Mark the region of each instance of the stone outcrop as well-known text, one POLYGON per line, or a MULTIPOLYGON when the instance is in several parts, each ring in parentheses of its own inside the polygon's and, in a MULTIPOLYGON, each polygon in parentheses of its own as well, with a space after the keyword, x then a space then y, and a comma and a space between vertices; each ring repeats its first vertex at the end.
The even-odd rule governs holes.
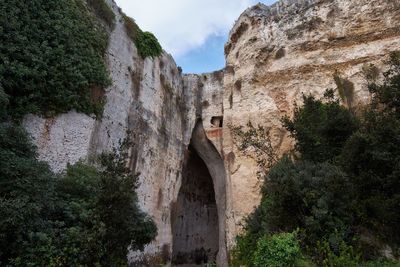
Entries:
POLYGON ((148 58, 142 60, 132 40, 128 37, 120 11, 114 2, 108 1, 116 16, 116 23, 111 33, 106 56, 108 68, 113 85, 106 89, 106 102, 103 115, 100 119, 72 111, 53 118, 43 118, 31 115, 25 117, 24 124, 38 148, 39 158, 48 162, 54 171, 59 172, 63 171, 68 163, 72 164, 80 160, 87 160, 92 156, 119 148, 122 141, 126 138, 130 138, 134 146, 129 149, 129 162, 132 172, 140 173, 138 195, 141 208, 151 216, 157 224, 158 235, 155 241, 146 248, 145 253, 132 252, 129 256, 131 262, 166 262, 170 260, 172 240, 170 210, 178 195, 184 159, 195 123, 196 112, 194 103, 196 92, 186 91, 181 73, 172 57, 166 53, 154 59, 148 58))
MULTIPOLYGON (((259 181, 256 174, 257 167, 255 162, 241 155, 233 141, 228 124, 245 126, 250 120, 253 125, 260 124, 270 129, 274 147, 280 155, 292 148, 293 142, 282 128, 280 118, 284 115, 291 115, 296 101, 299 105, 303 94, 311 94, 321 97, 326 89, 337 87, 334 76, 347 84, 350 90, 354 89, 353 103, 343 103, 350 105, 365 103, 369 98, 364 77, 364 70, 372 64, 380 71, 385 70, 385 62, 390 52, 400 49, 400 1, 372 0, 351 1, 347 0, 282 0, 270 7, 260 4, 246 10, 235 23, 225 48, 226 56, 226 67, 224 79, 224 105, 223 153, 226 157, 232 197, 231 204, 234 221, 230 224, 235 225, 252 210, 259 200, 259 181)), ((231 243, 236 229, 232 234, 227 233, 231 243)))
MULTIPOLYGON (((61 172, 68 164, 87 159, 102 152, 119 148, 119 143, 126 138, 131 139, 133 145, 129 150, 129 162, 132 172, 140 172, 140 185, 138 192, 141 207, 153 217, 158 227, 158 235, 155 241, 145 248, 145 252, 131 252, 128 257, 132 265, 158 266, 160 262, 169 263, 177 253, 174 248, 182 248, 182 243, 173 241, 185 232, 177 221, 177 208, 186 205, 178 195, 185 195, 185 190, 199 184, 205 186, 193 192, 195 198, 218 210, 218 227, 218 242, 204 241, 214 253, 218 244, 217 260, 218 266, 227 266, 227 252, 233 243, 243 217, 250 213, 259 201, 259 188, 261 183, 257 177, 257 167, 255 162, 239 152, 232 136, 229 125, 244 126, 250 121, 253 125, 262 124, 271 130, 273 145, 280 155, 292 148, 293 142, 282 128, 279 118, 292 113, 295 102, 301 103, 302 93, 321 96, 326 89, 336 87, 334 76, 354 90, 354 97, 345 105, 357 105, 369 99, 362 72, 373 63, 376 70, 384 70, 386 57, 391 51, 400 50, 400 1, 374 0, 283 0, 270 7, 260 4, 246 10, 235 23, 225 48, 226 56, 226 66, 224 70, 202 75, 181 74, 172 57, 164 52, 159 58, 141 60, 133 43, 127 35, 119 9, 112 0, 107 0, 116 15, 116 24, 110 35, 107 59, 112 85, 106 91, 106 104, 103 116, 99 119, 72 111, 50 119, 30 115, 25 117, 24 125, 37 145, 40 159, 47 161, 55 171, 61 172), (189 145, 203 162, 199 166, 203 177, 211 177, 214 191, 210 196, 201 191, 211 185, 207 182, 191 183, 188 168, 192 170, 189 145), (206 166, 209 173, 202 167, 206 166)), ((197 231, 202 234, 208 226, 203 225, 197 231)), ((192 251, 184 251, 188 256, 192 251)))

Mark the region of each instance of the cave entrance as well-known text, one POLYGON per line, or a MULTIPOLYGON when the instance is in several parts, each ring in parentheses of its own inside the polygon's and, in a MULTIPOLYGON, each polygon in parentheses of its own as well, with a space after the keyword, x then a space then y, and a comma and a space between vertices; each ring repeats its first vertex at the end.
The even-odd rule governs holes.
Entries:
POLYGON ((218 213, 215 195, 213 180, 206 165, 194 147, 190 145, 188 151, 188 156, 182 172, 182 182, 175 208, 172 224, 173 244, 173 257, 172 264, 179 266, 203 266, 208 263, 216 263, 219 246, 219 234, 218 213))

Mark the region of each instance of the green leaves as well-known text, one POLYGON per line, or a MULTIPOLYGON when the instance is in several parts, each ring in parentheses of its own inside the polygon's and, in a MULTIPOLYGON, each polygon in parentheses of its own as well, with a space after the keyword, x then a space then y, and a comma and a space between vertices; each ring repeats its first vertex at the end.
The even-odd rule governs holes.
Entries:
POLYGON ((0 35, 0 79, 5 93, 10 96, 10 113, 16 116, 21 116, 27 113, 41 113, 47 115, 51 115, 68 111, 72 109, 90 114, 96 112, 96 104, 91 99, 91 88, 96 87, 104 88, 110 83, 105 64, 103 59, 107 44, 107 34, 98 22, 94 21, 82 4, 77 0, 45 0, 33 0, 28 2, 21 0, 14 1, 6 0, 0 8, 0 27, 3 31, 0 35))
POLYGON ((254 256, 254 267, 292 267, 296 266, 297 261, 301 258, 301 252, 300 245, 297 239, 297 232, 291 233, 282 233, 273 235, 269 237, 264 237, 259 240, 257 245, 257 249, 254 256))
POLYGON ((135 190, 137 186, 137 175, 132 175, 125 165, 124 153, 102 155, 99 161, 100 170, 80 162, 72 166, 68 166, 66 173, 57 177, 50 171, 48 165, 37 160, 35 150, 22 127, 9 122, 0 122, 0 262, 8 266, 95 266, 126 266, 127 262, 126 256, 129 245, 132 249, 141 249, 155 237, 157 230, 153 222, 138 206, 135 190))
POLYGON ((17 257, 23 251, 23 247, 29 236, 41 232, 49 226, 47 217, 53 208, 54 190, 54 186, 55 180, 47 165, 35 159, 34 147, 30 143, 23 128, 8 122, 0 122, 0 228, 0 261, 5 264, 12 258, 17 257))
POLYGON ((151 32, 139 32, 139 33, 135 42, 137 48, 139 52, 139 53, 143 59, 147 57, 151 57, 153 58, 159 56, 162 52, 162 48, 157 39, 151 32))
POLYGON ((347 232, 351 219, 351 190, 352 186, 347 176, 337 167, 328 163, 315 163, 303 161, 295 162, 285 156, 279 163, 270 170, 266 181, 262 189, 263 197, 271 199, 265 217, 268 221, 268 232, 292 231, 299 227, 303 229, 305 237, 302 241, 306 244, 313 244, 319 239, 337 230, 347 232))
POLYGON ((296 141, 295 149, 301 153, 302 159, 320 162, 332 160, 339 155, 344 144, 353 132, 357 130, 358 126, 357 118, 347 109, 341 106, 338 100, 330 98, 327 102, 315 99, 315 97, 303 95, 303 106, 295 108, 293 119, 286 117, 283 118, 283 125, 289 131, 291 135, 296 141))
POLYGON ((162 52, 162 48, 157 39, 152 33, 148 32, 143 32, 136 23, 133 19, 124 14, 122 14, 124 21, 125 27, 128 35, 135 44, 141 57, 144 59, 148 57, 153 57, 151 58, 158 57, 162 52))
MULTIPOLYGON (((399 251, 400 241, 398 226, 400 222, 400 126, 400 53, 393 53, 390 59, 391 67, 384 75, 383 83, 376 83, 379 74, 368 74, 369 82, 368 86, 373 100, 356 115, 340 105, 332 90, 326 91, 324 99, 319 100, 312 96, 303 96, 303 106, 295 108, 293 118, 283 117, 283 124, 297 142, 295 148, 299 153, 295 160, 286 155, 272 167, 264 180, 261 203, 251 215, 246 219, 245 232, 237 238, 237 246, 233 254, 234 266, 270 266, 268 260, 279 256, 273 266, 280 266, 280 262, 290 255, 289 251, 272 253, 269 249, 278 245, 269 242, 276 233, 289 232, 299 228, 298 236, 302 245, 302 250, 320 266, 396 266, 389 263, 379 262, 363 265, 359 261, 379 258, 389 244, 395 253, 399 251), (255 248, 257 255, 253 258, 255 248)), ((257 149, 257 144, 268 145, 270 140, 256 131, 252 132, 251 138, 238 129, 233 128, 233 133, 238 132, 243 142, 240 150, 245 152, 248 147, 257 149)), ((343 80, 337 78, 338 86, 354 88, 343 80)), ((257 156, 256 162, 261 162, 262 158, 268 154, 264 152, 257 156)), ((313 266, 304 261, 299 266, 313 266)), ((351 95, 346 95, 345 100, 351 100, 351 95)), ((287 267, 293 263, 285 263, 287 267)), ((351 101, 346 104, 351 107, 351 101)))

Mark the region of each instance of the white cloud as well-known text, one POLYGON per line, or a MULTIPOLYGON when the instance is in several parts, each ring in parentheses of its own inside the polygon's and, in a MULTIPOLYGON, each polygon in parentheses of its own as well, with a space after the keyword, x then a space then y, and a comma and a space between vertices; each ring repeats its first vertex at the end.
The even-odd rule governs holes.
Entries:
POLYGON ((134 18, 140 27, 144 30, 153 32, 159 40, 164 49, 176 56, 180 56, 191 50, 201 46, 205 42, 208 37, 215 35, 224 35, 230 30, 234 22, 243 11, 248 7, 255 4, 256 0, 154 0, 115 0, 126 14, 134 18))

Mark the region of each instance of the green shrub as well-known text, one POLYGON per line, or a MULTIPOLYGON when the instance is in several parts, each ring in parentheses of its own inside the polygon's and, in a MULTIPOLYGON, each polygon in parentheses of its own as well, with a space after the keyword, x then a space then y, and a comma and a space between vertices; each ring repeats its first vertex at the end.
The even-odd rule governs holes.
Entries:
POLYGON ((108 40, 107 32, 100 25, 89 13, 80 0, 4 0, 0 7, 0 80, 5 93, 9 96, 11 114, 18 117, 28 113, 41 113, 49 116, 75 109, 80 112, 101 114, 101 104, 91 100, 91 91, 95 88, 103 88, 109 85, 110 81, 104 60, 104 56, 108 40))
POLYGON ((35 148, 30 142, 25 130, 21 127, 12 123, 2 121, 0 124, 0 227, 0 262, 5 265, 9 264, 9 260, 23 254, 24 250, 23 247, 28 239, 41 235, 42 239, 47 239, 46 229, 52 228, 52 223, 48 219, 49 214, 54 210, 54 200, 55 195, 54 186, 56 180, 46 164, 36 160, 35 148))
POLYGON ((157 39, 152 33, 148 32, 144 32, 141 30, 133 19, 123 14, 124 23, 128 35, 135 44, 141 57, 144 59, 148 57, 153 57, 151 58, 158 57, 162 52, 162 48, 157 39))
POLYGON ((262 189, 263 200, 266 204, 261 206, 264 210, 264 217, 259 218, 264 222, 259 223, 270 232, 286 231, 289 232, 294 230, 299 227, 304 231, 302 240, 306 244, 314 244, 319 240, 324 237, 332 235, 337 230, 344 234, 348 232, 350 224, 352 220, 351 207, 351 201, 352 187, 349 178, 337 167, 328 163, 316 163, 299 161, 294 163, 289 157, 285 157, 271 169, 266 179, 262 189))
POLYGON ((64 252, 66 266, 71 266, 74 261, 87 266, 97 263, 103 266, 126 266, 126 256, 129 245, 133 250, 141 249, 155 237, 156 229, 151 219, 141 212, 137 204, 137 197, 135 191, 137 187, 137 176, 129 174, 125 166, 125 161, 119 156, 115 154, 103 154, 99 159, 104 171, 99 171, 94 167, 79 163, 68 167, 66 175, 60 179, 57 188, 64 206, 63 211, 63 221, 67 223, 61 230, 62 234, 56 245, 69 253, 64 252))
POLYGON ((385 260, 379 261, 380 260, 376 261, 375 261, 363 263, 359 264, 359 267, 400 267, 400 262, 383 261, 385 260))
POLYGON ((395 113, 399 118, 400 114, 400 51, 392 53, 388 62, 390 69, 384 73, 384 80, 382 84, 377 83, 373 82, 369 84, 368 88, 373 97, 372 98, 372 108, 380 110, 379 109, 383 107, 385 112, 391 112, 395 113))
POLYGON ((88 5, 93 9, 94 13, 106 23, 109 27, 113 27, 115 22, 115 15, 111 8, 106 4, 104 0, 87 0, 88 5))
POLYGON ((296 266, 296 262, 301 258, 301 252, 299 243, 297 240, 295 231, 292 233, 284 233, 276 234, 270 237, 264 237, 259 240, 257 245, 257 249, 254 256, 254 267, 292 267, 296 266))
POLYGON ((383 241, 396 247, 400 246, 400 233, 397 228, 400 223, 399 205, 400 201, 400 128, 400 53, 394 53, 391 57, 391 69, 384 74, 384 80, 382 84, 371 83, 369 87, 372 97, 372 102, 361 115, 361 127, 346 143, 341 156, 341 164, 343 168, 352 178, 356 193, 355 215, 357 214, 356 224, 370 230, 383 241))
POLYGON ((331 95, 327 94, 327 101, 325 104, 322 100, 318 100, 313 96, 303 96, 303 107, 295 107, 293 119, 286 117, 282 120, 285 127, 296 141, 295 148, 301 154, 301 158, 305 160, 309 160, 317 162, 323 162, 328 160, 332 160, 340 154, 343 146, 346 141, 357 128, 358 124, 357 120, 353 114, 348 110, 340 105, 339 101, 331 95))
POLYGON ((153 58, 159 56, 162 52, 162 48, 157 39, 152 33, 148 32, 141 32, 138 36, 137 40, 136 41, 136 45, 140 54, 142 58, 151 57, 153 58))
POLYGON ((318 241, 316 249, 317 253, 316 261, 319 266, 328 267, 357 267, 359 262, 360 258, 354 251, 353 247, 348 245, 342 241, 336 249, 332 249, 331 244, 327 241, 321 241, 323 242, 318 241))
POLYGON ((137 175, 132 175, 125 165, 125 153, 119 153, 103 154, 98 161, 100 170, 82 163, 69 166, 65 174, 57 177, 51 172, 48 165, 36 159, 35 147, 31 143, 23 127, 8 121, 7 114, 7 98, 0 94, 0 99, 5 105, 0 107, 4 117, 0 121, 0 264, 5 266, 45 266, 52 267, 75 266, 97 266, 118 267, 127 266, 126 258, 128 246, 135 250, 141 249, 155 237, 157 229, 152 220, 138 208, 136 191, 137 185, 137 175))
POLYGON ((256 250, 257 246, 258 237, 249 233, 248 231, 247 231, 236 237, 236 243, 234 248, 232 249, 231 254, 231 261, 230 263, 232 267, 238 267, 245 266, 250 267, 254 266, 253 259, 254 261, 254 254, 256 250))
MULTIPOLYGON (((139 209, 135 190, 137 186, 137 176, 128 174, 121 158, 114 154, 103 154, 100 159, 102 172, 91 166, 80 163, 68 167, 67 172, 57 180, 53 177, 46 165, 37 169, 41 174, 31 168, 32 177, 27 176, 27 171, 22 168, 21 173, 25 183, 20 186, 18 182, 1 188, 2 194, 5 198, 0 201, 0 211, 8 216, 0 219, 1 253, 0 258, 2 262, 9 263, 13 266, 106 266, 115 267, 128 266, 126 257, 129 247, 134 250, 141 249, 155 237, 157 231, 154 223, 148 216, 139 209), (29 194, 21 192, 17 196, 14 188, 13 194, 3 194, 16 186, 20 190, 29 190, 29 194)), ((4 186, 6 181, 0 180, 4 186)), ((1 170, 6 169, 0 165, 1 170)))
POLYGON ((125 14, 122 14, 123 20, 124 18, 124 23, 127 34, 131 39, 132 41, 136 42, 138 36, 141 31, 141 30, 134 20, 125 14))

